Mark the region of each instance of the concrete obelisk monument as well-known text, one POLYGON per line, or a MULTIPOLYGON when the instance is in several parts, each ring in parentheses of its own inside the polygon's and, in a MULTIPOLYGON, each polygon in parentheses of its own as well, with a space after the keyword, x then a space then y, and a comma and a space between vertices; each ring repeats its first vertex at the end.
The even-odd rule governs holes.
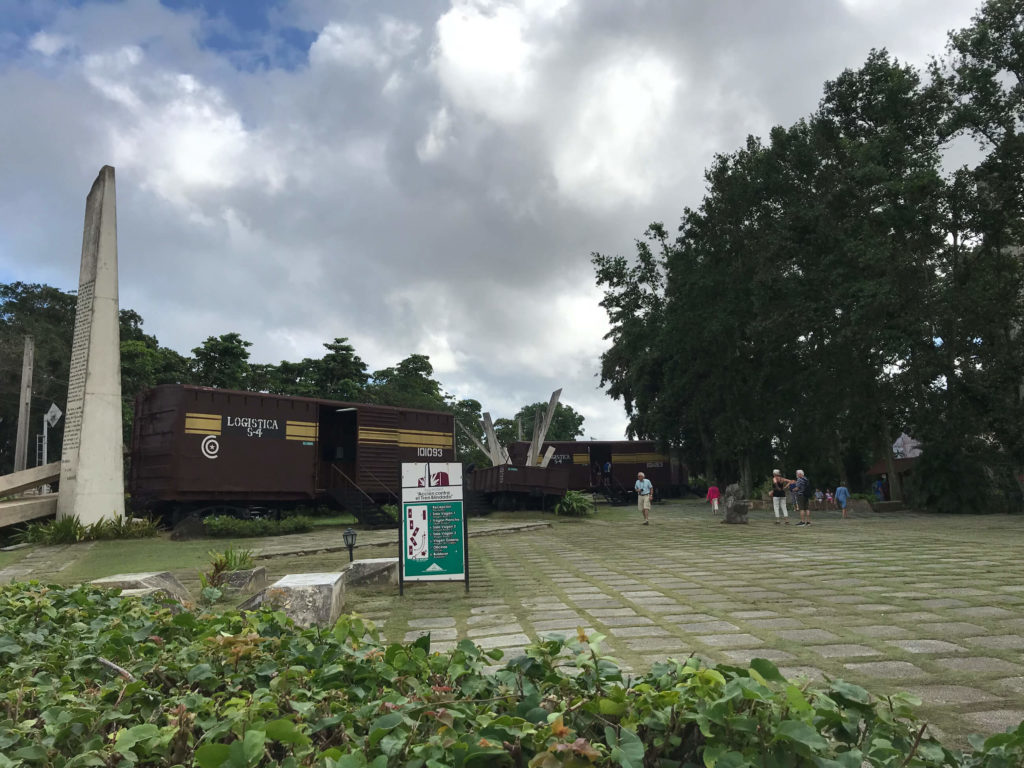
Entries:
POLYGON ((69 379, 69 386, 58 499, 58 518, 77 517, 82 524, 124 516, 123 443, 122 430, 115 177, 114 168, 103 166, 87 198, 75 323, 69 379))

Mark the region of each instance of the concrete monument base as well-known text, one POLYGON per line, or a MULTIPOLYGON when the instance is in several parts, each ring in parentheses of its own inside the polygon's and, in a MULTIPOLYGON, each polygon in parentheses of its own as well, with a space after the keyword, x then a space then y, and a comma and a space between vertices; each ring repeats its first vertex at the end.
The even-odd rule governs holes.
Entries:
POLYGON ((315 625, 326 626, 334 624, 340 615, 344 604, 344 573, 307 573, 287 575, 266 589, 238 605, 239 610, 253 610, 265 604, 281 610, 299 626, 306 627, 315 625))
POLYGON ((361 586, 398 585, 398 558, 375 558, 355 561, 345 566, 344 571, 344 582, 346 587, 361 586))
POLYGON ((267 576, 265 567, 260 566, 252 569, 229 572, 226 576, 222 586, 225 591, 229 591, 249 593, 264 589, 267 585, 267 576))
POLYGON ((91 581, 92 585, 107 589, 120 589, 122 594, 133 594, 140 595, 162 592, 178 602, 183 604, 192 602, 192 597, 188 591, 171 572, 149 572, 147 573, 118 574, 91 581))

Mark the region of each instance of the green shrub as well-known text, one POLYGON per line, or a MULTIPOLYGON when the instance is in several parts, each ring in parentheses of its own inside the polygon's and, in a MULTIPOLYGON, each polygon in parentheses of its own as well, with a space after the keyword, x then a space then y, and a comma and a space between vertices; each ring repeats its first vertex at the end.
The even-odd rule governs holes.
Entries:
POLYGON ((102 520, 89 525, 83 525, 76 517, 67 517, 39 522, 28 523, 20 533, 16 534, 15 538, 22 542, 48 545, 69 544, 86 541, 145 538, 155 536, 159 531, 158 522, 151 518, 133 518, 124 516, 118 518, 102 520))
POLYGON ((282 511, 282 517, 293 517, 297 516, 315 518, 338 516, 339 511, 327 505, 301 505, 282 511))
POLYGON ((556 515, 574 516, 581 517, 590 514, 594 508, 593 499, 579 491, 569 490, 562 499, 559 500, 553 509, 556 515))
POLYGON ((546 638, 496 671, 487 671, 503 652, 484 651, 465 639, 452 651, 431 654, 429 635, 409 644, 382 644, 372 623, 344 616, 332 627, 301 630, 273 609, 216 616, 175 611, 155 597, 127 598, 86 586, 71 589, 21 584, 0 587, 0 713, 0 766, 32 765, 225 766, 314 766, 326 768, 435 768, 443 766, 514 768, 654 767, 872 768, 1003 768, 1020 765, 1024 755, 1024 727, 971 742, 970 753, 953 752, 931 738, 913 714, 914 698, 900 693, 877 700, 863 688, 836 679, 820 686, 789 683, 769 660, 754 659, 749 667, 705 667, 696 659, 655 663, 648 674, 626 678, 612 660, 600 654, 601 634, 546 638))
POLYGON ((380 506, 381 510, 391 518, 395 522, 399 522, 399 506, 396 504, 385 504, 380 506))
POLYGON ((268 519, 241 519, 228 516, 212 516, 203 519, 204 531, 209 535, 215 537, 234 537, 241 538, 271 536, 309 531, 314 528, 313 521, 307 517, 299 515, 278 520, 268 519))

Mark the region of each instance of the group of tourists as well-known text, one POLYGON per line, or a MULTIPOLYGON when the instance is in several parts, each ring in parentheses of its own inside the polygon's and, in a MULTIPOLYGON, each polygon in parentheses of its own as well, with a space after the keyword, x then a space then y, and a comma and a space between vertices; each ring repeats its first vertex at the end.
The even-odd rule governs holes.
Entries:
MULTIPOLYGON (((809 480, 802 469, 796 470, 795 480, 783 477, 780 469, 774 469, 771 484, 771 495, 776 525, 783 524, 789 525, 789 508, 787 502, 787 496, 799 511, 800 519, 796 526, 811 526, 811 498, 815 500, 815 509, 824 509, 826 504, 833 505, 842 512, 842 519, 848 519, 847 508, 850 498, 850 491, 843 482, 835 489, 834 496, 830 489, 825 494, 818 488, 812 494, 809 480)), ((634 488, 637 495, 638 511, 643 515, 643 525, 649 525, 649 516, 654 490, 651 481, 645 478, 644 472, 639 472, 634 488)), ((714 514, 718 514, 721 491, 713 482, 708 488, 706 498, 714 514)))
MULTIPOLYGON (((776 524, 789 524, 789 503, 799 511, 801 521, 796 524, 805 527, 811 525, 811 508, 813 499, 815 509, 825 509, 826 505, 841 510, 843 519, 848 519, 847 506, 850 499, 850 491, 842 482, 832 494, 831 489, 823 493, 820 489, 816 489, 812 496, 810 482, 803 470, 797 470, 795 479, 783 477, 780 470, 774 469, 771 484, 771 494, 776 524)), ((718 514, 721 493, 717 485, 713 484, 707 489, 706 500, 710 505, 712 514, 718 514)))
MULTIPOLYGON (((811 497, 810 482, 803 470, 797 469, 795 479, 790 479, 782 476, 781 470, 774 469, 771 484, 771 494, 776 524, 784 523, 789 524, 787 497, 792 499, 800 513, 800 521, 797 526, 811 526, 811 497)), ((830 490, 826 496, 819 488, 814 492, 815 508, 823 510, 827 502, 833 503, 842 511, 842 519, 848 519, 847 508, 851 493, 843 482, 835 489, 834 497, 830 490)))

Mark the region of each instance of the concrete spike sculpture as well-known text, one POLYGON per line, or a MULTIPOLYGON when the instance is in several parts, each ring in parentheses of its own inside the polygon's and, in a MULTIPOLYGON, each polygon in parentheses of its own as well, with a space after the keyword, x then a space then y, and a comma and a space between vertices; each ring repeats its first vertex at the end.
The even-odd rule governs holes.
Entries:
POLYGON ((115 174, 113 167, 103 166, 86 200, 79 287, 72 350, 58 501, 58 518, 76 517, 83 525, 124 516, 123 450, 121 396, 115 174))
POLYGON ((527 456, 526 467, 544 463, 541 453, 541 449, 554 416, 562 390, 558 389, 552 393, 547 408, 543 416, 539 410, 535 414, 535 422, 533 435, 527 456))

